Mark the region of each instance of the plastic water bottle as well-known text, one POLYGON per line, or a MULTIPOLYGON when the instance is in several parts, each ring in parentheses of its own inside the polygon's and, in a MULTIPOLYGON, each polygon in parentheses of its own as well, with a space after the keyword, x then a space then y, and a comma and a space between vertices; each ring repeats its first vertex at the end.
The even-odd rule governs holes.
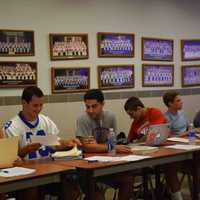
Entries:
POLYGON ((196 138, 195 134, 195 130, 193 126, 193 123, 190 123, 189 125, 188 134, 189 138, 189 142, 191 145, 195 145, 196 141, 194 140, 196 140, 195 136, 196 138))
POLYGON ((113 128, 110 128, 109 130, 108 137, 107 146, 109 155, 113 155, 112 156, 116 155, 116 136, 113 128))

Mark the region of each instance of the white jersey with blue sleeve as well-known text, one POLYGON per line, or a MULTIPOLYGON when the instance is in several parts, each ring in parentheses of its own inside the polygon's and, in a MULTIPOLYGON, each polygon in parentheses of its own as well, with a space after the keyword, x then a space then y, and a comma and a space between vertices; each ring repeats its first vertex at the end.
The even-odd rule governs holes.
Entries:
MULTIPOLYGON (((5 123, 4 128, 4 132, 7 137, 11 137, 18 136, 19 138, 19 148, 21 148, 30 143, 30 137, 33 135, 45 136, 51 134, 58 134, 59 132, 58 128, 52 120, 46 116, 41 114, 39 114, 36 120, 37 121, 31 122, 27 121, 20 112, 20 113, 10 120, 5 123)), ((43 157, 48 157, 50 154, 51 149, 48 147, 43 146, 38 150, 30 153, 24 158, 29 160, 32 159, 39 159, 43 157)))

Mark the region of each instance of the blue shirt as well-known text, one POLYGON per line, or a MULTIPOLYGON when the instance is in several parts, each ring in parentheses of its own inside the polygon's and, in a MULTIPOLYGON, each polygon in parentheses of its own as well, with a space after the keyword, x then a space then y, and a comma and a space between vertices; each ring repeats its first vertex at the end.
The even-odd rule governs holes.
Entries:
POLYGON ((170 122, 170 129, 172 133, 172 134, 176 134, 177 135, 182 133, 186 131, 189 123, 187 118, 185 114, 182 110, 179 110, 175 115, 169 111, 166 112, 165 115, 168 121, 169 124, 170 122))

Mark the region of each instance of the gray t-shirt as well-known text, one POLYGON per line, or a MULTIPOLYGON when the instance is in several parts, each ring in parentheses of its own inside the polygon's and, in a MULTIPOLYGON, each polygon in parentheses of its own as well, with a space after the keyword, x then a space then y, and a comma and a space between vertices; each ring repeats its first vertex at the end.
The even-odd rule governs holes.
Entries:
POLYGON ((96 120, 92 118, 86 113, 83 114, 79 116, 79 117, 77 120, 77 125, 76 136, 79 137, 85 137, 94 136, 98 144, 99 143, 104 143, 107 141, 107 137, 109 129, 109 128, 113 128, 116 134, 117 132, 117 127, 116 118, 114 113, 110 111, 103 111, 102 116, 100 120, 96 120))

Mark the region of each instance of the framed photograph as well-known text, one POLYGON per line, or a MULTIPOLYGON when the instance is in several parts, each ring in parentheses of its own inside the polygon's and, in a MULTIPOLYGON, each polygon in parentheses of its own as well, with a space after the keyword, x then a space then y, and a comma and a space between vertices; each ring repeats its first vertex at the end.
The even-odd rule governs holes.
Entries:
POLYGON ((199 86, 200 86, 200 65, 186 65, 182 66, 182 87, 199 86))
POLYGON ((55 67, 51 68, 51 77, 52 93, 58 93, 77 92, 82 92, 87 91, 90 87, 90 69, 89 67, 73 68, 68 68, 64 67, 54 68, 55 67))
POLYGON ((0 56, 34 56, 35 52, 34 47, 34 33, 33 31, 17 30, 0 30, 0 56))
POLYGON ((12 62, 2 61, 4 62, 0 62, 0 88, 23 88, 29 86, 33 86, 37 85, 37 63, 35 62, 12 62))
POLYGON ((98 57, 134 57, 134 34, 120 33, 105 33, 99 32, 100 33, 97 33, 98 40, 97 38, 98 44, 97 43, 98 48, 98 57))
POLYGON ((174 84, 174 65, 170 64, 166 65, 160 64, 143 64, 142 67, 142 83, 143 87, 148 87, 165 86, 173 86, 174 84))
POLYGON ((191 40, 181 40, 181 53, 182 61, 195 61, 200 60, 200 39, 193 39, 191 40))
POLYGON ((143 37, 142 38, 142 60, 153 61, 173 61, 173 40, 169 39, 150 38, 143 37))
POLYGON ((100 89, 116 89, 129 88, 133 88, 134 86, 134 65, 104 65, 102 66, 98 66, 98 85, 100 89))
POLYGON ((75 34, 71 33, 73 34, 51 34, 49 35, 50 47, 50 54, 51 60, 61 60, 80 59, 88 59, 89 55, 88 46, 88 35, 86 34, 75 34))

